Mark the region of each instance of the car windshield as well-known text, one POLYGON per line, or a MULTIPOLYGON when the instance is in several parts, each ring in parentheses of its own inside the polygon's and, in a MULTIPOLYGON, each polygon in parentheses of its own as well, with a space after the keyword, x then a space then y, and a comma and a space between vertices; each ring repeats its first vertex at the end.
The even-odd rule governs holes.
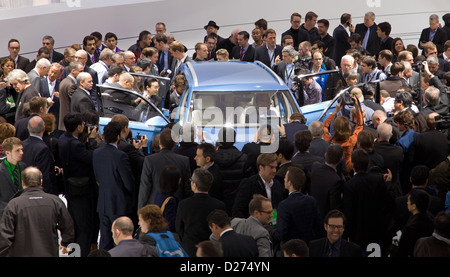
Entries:
POLYGON ((190 100, 189 108, 187 112, 187 121, 198 127, 240 127, 249 128, 258 127, 269 120, 273 123, 280 124, 288 123, 290 115, 295 112, 299 112, 290 91, 286 90, 278 90, 276 91, 218 91, 204 92, 194 91, 190 100))

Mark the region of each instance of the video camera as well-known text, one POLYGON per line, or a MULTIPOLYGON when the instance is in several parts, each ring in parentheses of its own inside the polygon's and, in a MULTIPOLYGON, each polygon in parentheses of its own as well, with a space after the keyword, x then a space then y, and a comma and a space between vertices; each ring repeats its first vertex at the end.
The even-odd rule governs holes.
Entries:
POLYGON ((447 130, 447 132, 450 128, 450 113, 444 116, 440 115, 439 116, 435 116, 436 129, 439 130, 447 130))

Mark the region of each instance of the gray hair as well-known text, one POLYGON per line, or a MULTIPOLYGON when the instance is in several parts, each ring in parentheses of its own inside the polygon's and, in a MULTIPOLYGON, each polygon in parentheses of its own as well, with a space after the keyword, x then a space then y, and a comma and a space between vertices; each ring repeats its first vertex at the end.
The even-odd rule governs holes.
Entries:
POLYGON ((434 20, 438 22, 439 22, 439 16, 436 14, 432 14, 431 16, 430 14, 429 20, 434 20))
POLYGON ((23 70, 19 69, 14 69, 9 73, 7 77, 8 81, 12 83, 12 82, 17 81, 21 82, 30 83, 30 80, 27 74, 23 70))
POLYGON ((33 116, 29 121, 27 127, 30 134, 39 134, 43 132, 45 128, 45 124, 43 119, 39 116, 33 116), (39 121, 38 123, 36 122, 34 122, 38 120, 39 121), (35 124, 37 123, 37 125, 35 124))
POLYGON ((111 49, 107 48, 106 48, 102 50, 99 56, 99 60, 104 61, 110 59, 114 54, 114 53, 111 49))
POLYGON ((36 63, 35 68, 49 68, 51 66, 51 62, 47 59, 46 58, 43 58, 39 59, 36 63))
POLYGON ((341 62, 345 60, 349 60, 353 65, 354 63, 354 57, 350 55, 345 55, 341 58, 341 62))
POLYGON ((81 72, 78 74, 76 79, 78 84, 85 81, 86 79, 87 78, 91 76, 90 73, 86 72, 81 72))
POLYGON ((439 63, 439 61, 437 57, 438 56, 432 55, 427 58, 427 63, 435 65, 438 65, 439 63))
POLYGON ((50 40, 50 42, 53 46, 55 42, 55 41, 53 37, 49 35, 47 35, 43 37, 42 40, 50 40))
POLYGON ((295 50, 293 46, 289 45, 285 46, 282 50, 282 53, 287 53, 291 56, 293 57, 295 54, 295 50))
POLYGON ((319 121, 314 121, 309 124, 308 129, 313 137, 318 137, 323 135, 324 131, 324 127, 323 122, 319 121))
POLYGON ((377 128, 377 134, 379 139, 383 141, 389 141, 392 135, 392 127, 390 124, 386 123, 381 123, 377 128))
POLYGON ((404 67, 404 71, 402 72, 408 72, 412 70, 411 64, 408 62, 404 61, 400 62, 402 63, 404 67))
POLYGON ((429 86, 425 91, 424 96, 424 100, 427 106, 435 106, 439 104, 440 98, 440 93, 439 89, 433 86, 429 86))
POLYGON ((368 12, 367 13, 366 11, 365 16, 369 16, 372 20, 375 20, 375 13, 371 11, 368 12))
POLYGON ((113 54, 111 58, 114 63, 118 61, 120 59, 125 59, 125 57, 123 53, 124 52, 115 52, 117 53, 113 54))

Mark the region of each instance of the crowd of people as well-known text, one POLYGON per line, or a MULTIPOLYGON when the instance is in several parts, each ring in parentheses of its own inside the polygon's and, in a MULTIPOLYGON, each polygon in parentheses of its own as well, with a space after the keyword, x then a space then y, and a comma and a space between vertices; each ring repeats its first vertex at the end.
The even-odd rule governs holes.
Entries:
POLYGON ((10 55, 1 59, 0 123, 0 256, 56 256, 68 252, 70 243, 79 244, 81 256, 155 257, 175 253, 182 256, 233 257, 362 257, 372 255, 368 246, 378 245, 377 255, 398 257, 450 256, 450 161, 448 136, 450 76, 450 13, 442 16, 446 26, 441 26, 437 14, 429 16, 430 27, 423 30, 418 45, 404 45, 401 38, 390 38, 390 22, 375 23, 375 13, 365 13, 363 23, 353 26, 351 14, 342 14, 339 26, 329 35, 329 21, 309 11, 304 18, 297 12, 290 17, 291 28, 281 34, 281 45, 277 44, 277 33, 260 18, 251 32, 253 44, 249 44, 250 32, 235 29, 227 39, 218 35, 219 26, 212 20, 205 27, 206 35, 195 47, 194 56, 188 56, 186 47, 169 33, 162 22, 156 24, 154 36, 150 31, 141 31, 136 43, 124 51, 117 47, 118 37, 113 33, 93 32, 61 53, 54 51, 55 40, 50 36, 45 36, 36 58, 31 61, 19 55, 19 40, 11 39, 8 44, 10 55), (343 89, 349 90, 324 121, 307 122, 301 113, 296 113, 274 133, 268 126, 261 126, 257 138, 240 149, 235 147, 236 133, 232 128, 221 128, 215 145, 197 139, 197 127, 187 123, 176 135, 172 123, 150 140, 146 137, 135 138, 129 129, 130 117, 112 111, 111 120, 100 134, 99 117, 111 111, 102 111, 101 94, 113 96, 138 109, 150 109, 138 98, 127 98, 125 93, 114 95, 116 88, 137 91, 159 108, 177 106, 187 80, 176 71, 185 62, 229 61, 233 59, 249 62, 259 61, 276 72, 292 91, 300 106, 331 100, 343 89), (173 78, 173 85, 166 99, 158 94, 160 76, 173 78), (275 153, 264 153, 263 145, 279 144, 275 153), (163 240, 172 242, 172 251, 160 251, 163 240), (339 74, 314 74, 337 69, 339 74), (96 85, 110 85, 109 91, 96 85), (132 73, 148 74, 148 79, 132 73))

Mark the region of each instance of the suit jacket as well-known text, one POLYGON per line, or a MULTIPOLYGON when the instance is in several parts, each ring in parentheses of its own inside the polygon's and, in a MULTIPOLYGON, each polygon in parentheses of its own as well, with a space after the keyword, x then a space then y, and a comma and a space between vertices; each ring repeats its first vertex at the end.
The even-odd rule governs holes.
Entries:
POLYGON ((440 162, 445 161, 449 153, 449 142, 446 134, 437 130, 429 130, 419 134, 415 137, 414 141, 411 146, 409 156, 412 160, 410 161, 414 167, 414 165, 425 165, 432 169, 436 167, 440 162))
POLYGON ((39 116, 39 114, 36 114, 34 113, 29 116, 25 118, 23 118, 15 122, 14 124, 15 130, 16 128, 15 137, 16 137, 23 141, 29 137, 28 124, 29 120, 33 117, 35 116, 39 116))
POLYGON ((25 70, 30 62, 31 61, 27 58, 20 55, 19 55, 16 63, 16 67, 14 68, 19 69, 20 69, 24 71, 25 71, 25 70))
POLYGON ((196 250, 196 244, 204 240, 208 240, 211 233, 206 219, 209 213, 214 210, 217 209, 225 210, 225 205, 223 202, 212 197, 206 193, 195 193, 194 195, 179 202, 177 211, 176 222, 175 224, 177 232, 181 240, 181 245, 191 257, 195 256, 196 250))
MULTIPOLYGON (((160 74, 164 69, 164 67, 162 59, 162 51, 159 51, 158 62, 157 66, 160 74)), ((171 69, 171 66, 173 61, 173 57, 170 52, 171 51, 167 51, 168 59, 168 69, 171 69)))
POLYGON ((349 36, 347 32, 342 25, 338 25, 334 30, 333 33, 333 37, 334 37, 336 41, 335 45, 334 54, 333 60, 338 64, 340 64, 342 56, 344 56, 346 51, 346 50, 350 49, 350 45, 348 41, 349 36))
MULTIPOLYGON (((286 135, 286 138, 293 143, 295 143, 294 136, 295 138, 295 133, 296 133, 301 130, 307 130, 308 128, 305 124, 300 122, 301 121, 295 121, 293 122, 284 124, 285 131, 286 135)), ((295 146, 294 144, 294 147, 296 150, 295 146)))
MULTIPOLYGON (((97 187, 93 170, 93 158, 92 160, 93 151, 96 149, 97 141, 91 137, 88 142, 84 143, 73 137, 71 133, 65 132, 58 138, 58 147, 60 159, 63 167, 65 180, 70 177, 89 177, 92 190, 91 191, 93 196, 97 187)), ((70 198, 72 196, 66 193, 66 197, 70 198)))
MULTIPOLYGON (((444 45, 448 38, 446 32, 442 29, 438 27, 432 41, 436 46, 438 53, 439 54, 443 52, 444 52, 444 45)), ((418 46, 419 50, 424 48, 420 45, 420 41, 424 43, 429 41, 429 37, 431 29, 430 27, 423 29, 420 36, 418 46)), ((422 56, 424 54, 423 50, 422 52, 422 56)))
POLYGON ((221 235, 219 240, 222 244, 223 252, 223 257, 258 257, 258 251, 256 243, 254 239, 250 236, 237 233, 233 230, 229 230, 221 235))
POLYGON ((312 166, 314 162, 324 163, 325 159, 324 157, 320 157, 312 154, 308 152, 302 152, 304 153, 297 152, 292 158, 291 160, 293 164, 300 164, 304 166, 305 170, 306 173, 311 171, 312 166))
MULTIPOLYGON (((47 78, 43 78, 41 79, 42 91, 41 96, 44 97, 51 97, 53 102, 55 102, 53 104, 48 111, 48 113, 52 113, 55 117, 55 120, 56 124, 59 124, 60 101, 60 98, 55 96, 51 94, 49 90, 48 80, 47 78)), ((61 80, 55 80, 54 92, 58 92, 60 91, 59 87, 60 87, 61 80)))
POLYGON ((29 102, 34 96, 40 96, 39 92, 32 86, 30 84, 20 95, 19 93, 18 99, 16 103, 18 102, 15 118, 16 121, 21 119, 24 118, 24 114, 22 113, 23 107, 24 104, 29 102))
POLYGON ((333 209, 342 210, 342 203, 341 196, 345 180, 342 174, 338 172, 333 168, 328 165, 323 163, 316 162, 312 165, 311 176, 311 183, 310 190, 311 194, 317 201, 319 208, 322 220, 328 212, 333 209))
POLYGON ((419 213, 412 216, 410 220, 406 226, 402 230, 402 234, 398 246, 398 250, 393 257, 413 257, 414 247, 418 239, 422 237, 427 237, 432 235, 434 228, 433 219, 426 213, 419 213))
POLYGON ((388 235, 388 228, 394 205, 394 197, 389 193, 387 184, 385 182, 382 175, 378 174, 358 173, 344 184, 343 203, 343 211, 347 218, 346 227, 344 233, 344 237, 359 245, 364 249, 370 243, 377 243, 382 244, 386 239, 388 235))
MULTIPOLYGON (((175 71, 177 68, 177 64, 178 60, 177 59, 173 59, 171 64, 170 67, 171 71, 172 71, 170 75, 169 76, 170 78, 174 76, 175 76, 176 72, 175 71)), ((186 57, 183 62, 182 64, 189 62, 192 62, 193 61, 192 58, 187 55, 186 56, 186 57)))
POLYGON ((62 60, 64 59, 64 55, 61 53, 54 50, 53 49, 53 53, 51 62, 53 63, 57 62, 55 63, 59 63, 62 60))
POLYGON ((331 58, 329 59, 334 59, 334 53, 335 45, 336 41, 334 37, 327 33, 325 37, 319 39, 326 44, 325 45, 323 52, 325 56, 331 58))
POLYGON ((231 220, 231 226, 237 233, 250 236, 255 240, 258 248, 258 257, 272 257, 273 255, 272 250, 272 246, 271 237, 267 229, 263 226, 259 220, 251 216, 245 219, 241 218, 235 218, 231 220))
POLYGON ((30 84, 40 93, 42 93, 41 79, 40 75, 37 71, 33 69, 27 74, 30 80, 30 84))
POLYGON ((310 41, 310 34, 305 29, 301 28, 297 29, 297 30, 290 28, 290 29, 282 33, 281 38, 282 38, 286 35, 291 35, 293 39, 293 43, 295 50, 299 51, 298 50, 298 47, 301 42, 306 41, 310 41))
MULTIPOLYGON (((255 57, 255 48, 251 45, 249 44, 247 49, 242 58, 242 61, 253 62, 255 57)), ((237 45, 238 46, 233 47, 232 52, 231 54, 233 59, 241 60, 240 59, 240 55, 241 47, 237 45)))
POLYGON ((366 50, 368 53, 365 54, 372 56, 378 54, 380 46, 381 41, 377 34, 377 24, 375 23, 370 27, 368 28, 362 23, 355 25, 355 33, 357 33, 361 35, 361 39, 363 40, 367 31, 370 30, 370 32, 368 40, 366 50))
POLYGON ((399 177, 399 172, 404 159, 403 156, 403 149, 399 146, 397 146, 385 141, 376 141, 374 144, 373 151, 379 154, 383 157, 384 163, 384 167, 389 169, 392 174, 392 179, 391 181, 393 185, 394 191, 396 196, 400 196, 402 194, 399 177))
POLYGON ((270 68, 272 68, 271 63, 274 62, 277 56, 280 56, 281 59, 282 52, 282 48, 280 45, 276 45, 274 51, 274 53, 272 57, 272 60, 271 59, 268 52, 268 48, 264 46, 265 47, 257 47, 255 50, 255 55, 254 60, 257 61, 257 60, 260 61, 270 68))
MULTIPOLYGON (((340 257, 361 257, 362 253, 361 248, 360 246, 352 242, 341 239, 340 252, 339 258, 340 257)), ((326 237, 311 241, 309 245, 309 256, 312 257, 327 257, 322 254, 324 254, 327 241, 326 237)))
POLYGON ((276 230, 273 234, 274 242, 286 242, 292 239, 302 239, 308 244, 311 240, 322 237, 324 233, 323 223, 317 203, 315 198, 298 191, 289 194, 288 198, 280 202, 278 206, 276 226, 276 230))
POLYGON ((174 165, 178 167, 181 173, 181 186, 176 196, 181 200, 186 198, 192 194, 189 179, 191 175, 190 174, 189 158, 175 153, 168 149, 161 149, 161 151, 159 152, 145 157, 142 172, 138 200, 138 209, 148 204, 153 204, 156 192, 158 191, 159 179, 160 174, 167 165, 174 165))
MULTIPOLYGON (((249 216, 248 205, 252 198, 254 194, 260 194, 266 197, 268 196, 265 187, 264 183, 259 174, 255 174, 249 178, 246 178, 242 180, 238 188, 236 196, 232 210, 232 217, 246 218, 249 216)), ((275 179, 273 179, 273 184, 271 188, 271 200, 273 208, 276 209, 278 208, 278 204, 285 198, 285 191, 284 186, 275 179)))
POLYGON ((43 183, 42 185, 45 192, 57 195, 58 194, 58 190, 56 182, 55 169, 54 171, 55 162, 52 154, 50 150, 44 141, 34 136, 30 136, 23 141, 23 154, 22 161, 29 166, 34 166, 38 168, 42 172, 43 178, 43 183))
POLYGON ((135 188, 134 177, 132 172, 127 154, 121 151, 115 146, 115 145, 107 144, 104 146, 96 149, 93 153, 93 168, 99 188, 99 192, 97 208, 97 213, 114 216, 121 215, 126 215, 130 216, 134 210, 133 204, 135 204, 134 198, 135 188))
MULTIPOLYGON (((4 162, 5 158, 0 161, 0 218, 3 213, 4 208, 5 208, 9 201, 18 191, 18 187, 13 183, 12 179, 9 174, 8 170, 4 162)), ((21 172, 26 168, 26 164, 22 162, 19 162, 19 167, 21 172)))
POLYGON ((95 105, 91 98, 88 95, 83 89, 79 88, 77 88, 74 92, 71 99, 71 107, 70 105, 71 112, 75 112, 82 113, 88 110, 91 110, 96 111, 95 105))
POLYGON ((60 86, 60 99, 59 97, 60 105, 59 121, 58 128, 60 130, 65 130, 64 122, 64 118, 71 110, 71 98, 73 94, 77 88, 77 86, 75 82, 70 75, 61 81, 60 86))

